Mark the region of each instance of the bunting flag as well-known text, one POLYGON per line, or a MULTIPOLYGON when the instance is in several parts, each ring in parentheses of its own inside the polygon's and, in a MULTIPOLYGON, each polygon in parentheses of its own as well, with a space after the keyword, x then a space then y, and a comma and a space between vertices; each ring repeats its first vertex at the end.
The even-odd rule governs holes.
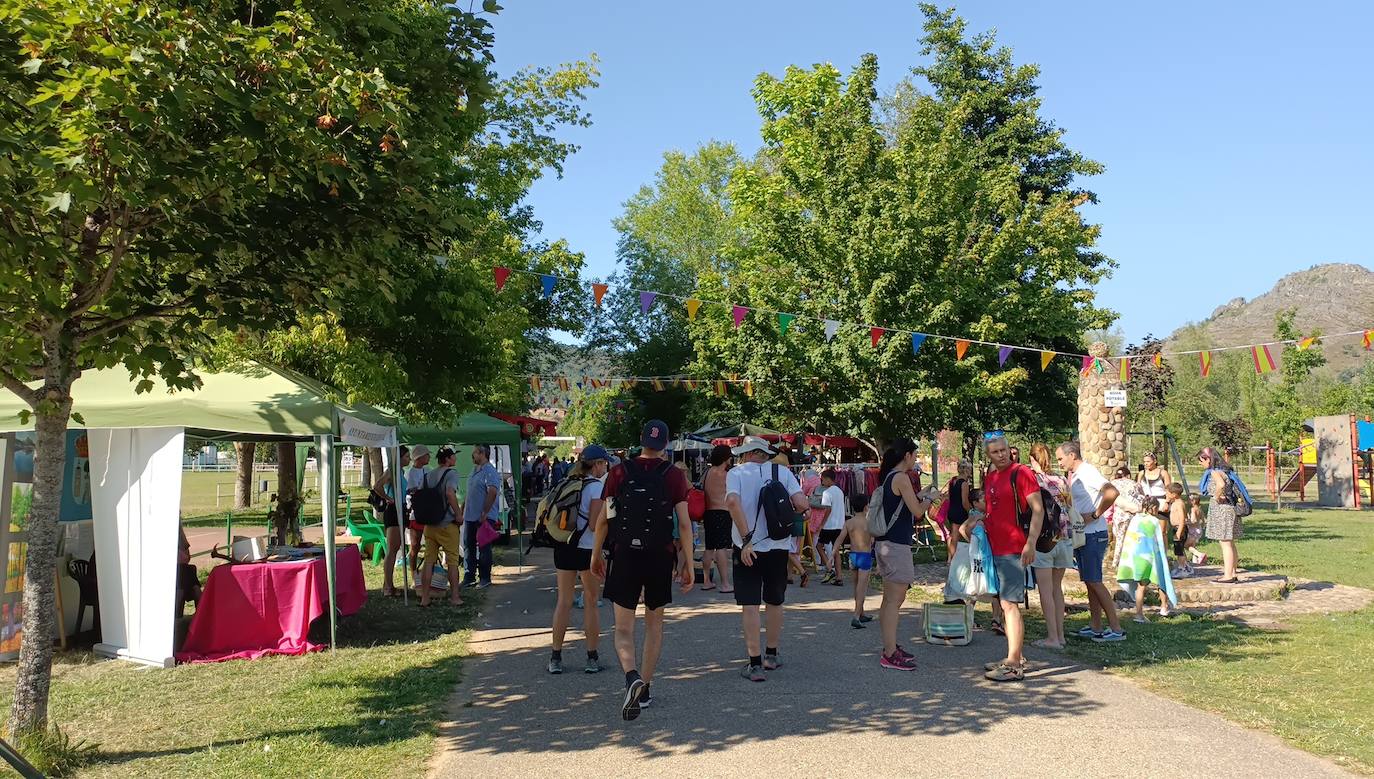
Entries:
POLYGON ((826 320, 824 330, 827 342, 832 341, 838 330, 840 323, 835 320, 826 320))
POLYGON ((1057 353, 1052 351, 1040 351, 1042 372, 1046 370, 1051 361, 1053 360, 1057 353))
POLYGON ((607 284, 603 283, 593 283, 592 285, 595 303, 597 307, 601 306, 604 297, 609 288, 607 284))
POLYGON ((969 340, 957 339, 955 344, 956 350, 957 360, 963 361, 970 344, 969 340))
POLYGON ((689 321, 695 321, 698 311, 702 305, 702 301, 697 299, 688 299, 685 303, 688 314, 689 321))
POLYGON ((546 299, 548 299, 552 297, 557 278, 548 274, 542 274, 540 277, 543 290, 543 294, 546 299))
POLYGON ((1082 359, 1082 364, 1080 370, 1080 375, 1085 377, 1088 376, 1092 369, 1093 363, 1093 357, 1086 355, 1082 359))
POLYGON ((738 329, 741 325, 749 310, 748 308, 741 306, 735 305, 732 310, 735 329, 738 329))
POLYGON ((784 313, 779 313, 778 317, 780 332, 781 335, 785 336, 790 325, 796 317, 792 314, 784 313))
POLYGON ((1131 358, 1126 357, 1122 357, 1119 362, 1119 380, 1124 383, 1130 381, 1132 375, 1131 358))
POLYGON ((744 383, 744 390, 746 396, 752 398, 754 395, 753 385, 751 381, 746 380, 744 383))
POLYGON ((680 384, 684 389, 692 390, 696 388, 698 384, 697 380, 687 379, 681 379, 680 384))
POLYGON ((883 328, 875 327, 871 327, 870 330, 872 347, 876 348, 885 332, 883 328))
POLYGON ((639 297, 642 314, 647 314, 657 296, 657 294, 653 292, 641 292, 639 297))
POLYGON ((1004 346, 1000 346, 998 353, 998 359, 999 367, 1003 366, 1013 351, 1012 347, 1004 346))
POLYGON ((1199 353, 1201 376, 1205 378, 1209 376, 1212 363, 1212 356, 1210 351, 1203 351, 1199 353))
POLYGON ((493 271, 496 291, 499 292, 503 289, 511 273, 511 269, 507 267, 494 267, 493 271))
POLYGON ((1305 351, 1311 348, 1317 342, 1318 338, 1309 336, 1302 339, 1298 343, 1296 348, 1300 351, 1305 351))
POLYGON ((655 391, 660 392, 665 391, 665 383, 660 379, 655 378, 651 380, 652 386, 655 391))
POLYGON ((1162 368, 1164 362, 1162 353, 1156 353, 1153 358, 1153 363, 1156 368, 1162 368))
POLYGON ((531 390, 535 393, 539 393, 541 390, 542 383, 539 376, 530 376, 530 384, 531 390))
POLYGON ((1251 348, 1255 369, 1258 374, 1266 374, 1275 370, 1276 366, 1273 358, 1270 352, 1268 345, 1260 345, 1251 348))
POLYGON ((561 391, 566 392, 570 391, 570 383, 567 377, 561 376, 557 378, 556 382, 561 391))
POLYGON ((1093 358, 1093 369, 1096 374, 1101 375, 1106 372, 1106 362, 1099 358, 1093 358))
POLYGON ((918 353, 927 336, 921 333, 912 333, 911 338, 912 350, 913 354, 918 353))
POLYGON ((716 396, 725 396, 726 394, 727 382, 718 380, 714 384, 714 388, 716 396))
POLYGON ((1371 350, 1374 346, 1374 330, 1365 330, 1363 333, 1363 348, 1366 350, 1371 350))
POLYGON ((635 388, 638 384, 638 380, 634 378, 621 379, 621 384, 622 388, 631 389, 635 388))

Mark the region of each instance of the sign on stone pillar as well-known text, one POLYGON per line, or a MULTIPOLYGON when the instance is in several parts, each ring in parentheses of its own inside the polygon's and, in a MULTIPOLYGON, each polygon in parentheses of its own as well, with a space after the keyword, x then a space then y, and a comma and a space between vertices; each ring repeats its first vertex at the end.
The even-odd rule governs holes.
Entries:
POLYGON ((1081 373, 1078 398, 1079 440, 1084 460, 1096 465, 1109 480, 1117 468, 1126 464, 1125 408, 1107 407, 1105 399, 1108 390, 1122 390, 1118 369, 1107 362, 1107 346, 1101 342, 1095 342, 1089 348, 1089 356, 1093 358, 1086 371, 1081 373))

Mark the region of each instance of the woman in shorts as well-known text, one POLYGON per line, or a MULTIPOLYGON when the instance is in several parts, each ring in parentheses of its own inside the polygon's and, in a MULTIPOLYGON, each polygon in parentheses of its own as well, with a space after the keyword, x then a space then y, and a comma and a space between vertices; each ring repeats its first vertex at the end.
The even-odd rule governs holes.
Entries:
POLYGON ((584 632, 587 654, 584 672, 595 673, 603 670, 598 654, 599 628, 599 612, 596 604, 599 598, 599 580, 590 570, 595 530, 588 521, 601 509, 603 481, 609 469, 609 455, 603 447, 593 444, 584 449, 578 461, 569 472, 567 478, 577 478, 583 481, 577 520, 577 528, 568 543, 554 543, 554 563, 557 577, 558 593, 552 628, 552 653, 548 666, 549 674, 561 674, 563 670, 562 651, 565 633, 570 623, 577 581, 581 579, 584 595, 584 632))

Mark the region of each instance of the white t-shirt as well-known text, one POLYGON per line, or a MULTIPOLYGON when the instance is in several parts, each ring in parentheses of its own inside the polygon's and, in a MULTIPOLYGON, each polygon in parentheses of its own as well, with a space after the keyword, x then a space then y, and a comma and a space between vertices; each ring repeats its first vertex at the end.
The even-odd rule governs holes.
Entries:
POLYGON ((1074 507, 1085 520, 1083 531, 1087 533, 1106 532, 1108 528, 1105 516, 1092 521, 1091 517, 1097 510, 1103 488, 1109 482, 1095 466, 1086 462, 1081 462, 1072 474, 1070 481, 1070 494, 1074 507))
POLYGON ((845 501, 843 491, 835 484, 823 490, 821 501, 822 505, 829 508, 829 512, 822 527, 823 530, 838 530, 843 528, 845 521, 845 501))
POLYGON ((587 529, 590 518, 590 509, 592 501, 601 498, 604 483, 602 479, 585 477, 581 495, 581 500, 577 520, 577 528, 584 531, 579 539, 578 548, 589 550, 593 548, 595 533, 587 529))
MULTIPOLYGON (((745 518, 747 527, 751 528, 754 552, 765 552, 779 549, 792 551, 792 538, 777 540, 768 538, 767 520, 758 509, 758 497, 763 486, 772 479, 773 463, 749 463, 733 467, 727 474, 727 495, 738 495, 745 518)), ((778 480, 786 489, 790 497, 799 494, 803 491, 796 478, 787 467, 777 466, 778 480)), ((742 547, 745 542, 732 521, 732 537, 735 547, 742 547)))

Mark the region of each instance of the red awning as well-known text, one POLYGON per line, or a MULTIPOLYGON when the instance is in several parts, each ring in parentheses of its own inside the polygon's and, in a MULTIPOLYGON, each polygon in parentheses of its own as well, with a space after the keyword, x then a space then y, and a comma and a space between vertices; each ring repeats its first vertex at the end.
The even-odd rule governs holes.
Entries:
POLYGON ((809 433, 805 437, 805 446, 817 446, 828 449, 847 449, 868 448, 859 439, 847 436, 825 436, 809 433))
POLYGON ((491 412, 489 416, 516 425, 520 428, 523 437, 529 437, 537 432, 542 436, 553 436, 557 435, 556 422, 522 415, 514 415, 496 412, 491 412))

